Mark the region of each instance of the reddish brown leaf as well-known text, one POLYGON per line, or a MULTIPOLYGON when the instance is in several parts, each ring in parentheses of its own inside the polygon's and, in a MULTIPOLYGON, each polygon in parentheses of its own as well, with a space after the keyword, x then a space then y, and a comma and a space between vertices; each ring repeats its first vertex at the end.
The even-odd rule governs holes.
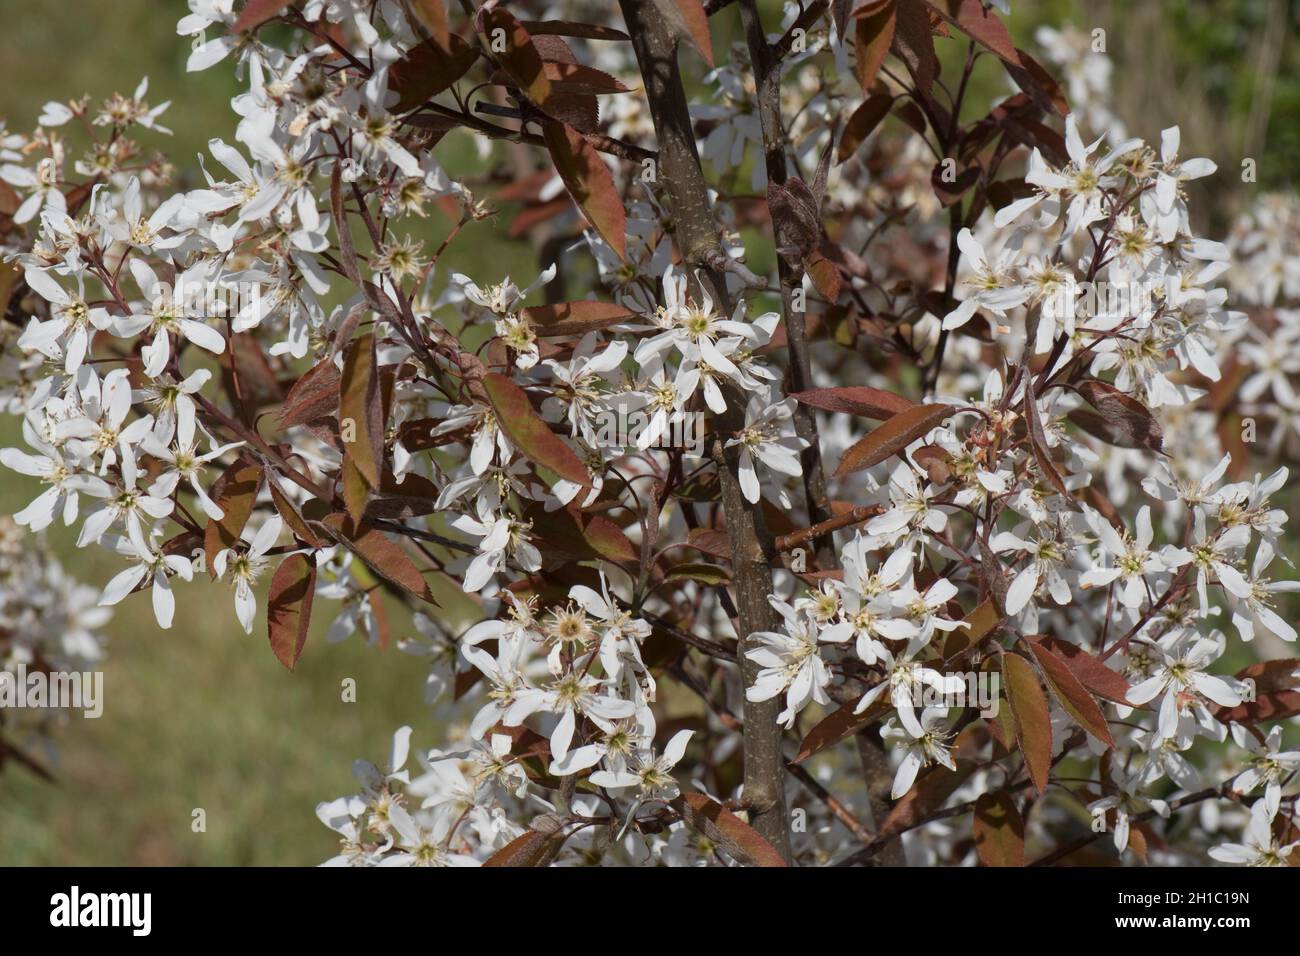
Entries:
POLYGON ((354 284, 361 285, 362 279, 350 226, 348 224, 342 195, 341 164, 335 162, 331 177, 331 189, 330 193, 331 213, 338 235, 340 258, 345 274, 354 284))
POLYGON ((863 728, 884 718, 893 708, 888 695, 883 693, 860 714, 854 714, 855 704, 848 704, 840 707, 825 717, 808 732, 801 742, 793 762, 798 763, 837 744, 863 728))
POLYGON ((688 531, 688 542, 690 546, 704 553, 730 560, 732 552, 729 538, 724 531, 708 528, 696 528, 688 531))
POLYGON ((1084 687, 1101 698, 1127 705, 1126 695, 1130 686, 1122 675, 1111 669, 1100 659, 1077 645, 1057 637, 1045 635, 1032 635, 1030 640, 1045 647, 1062 660, 1084 687))
POLYGON ((513 444, 529 459, 568 480, 586 486, 591 479, 585 466, 575 452, 538 416, 525 393, 509 379, 496 373, 488 373, 483 380, 486 391, 495 411, 498 425, 513 444))
POLYGON ((864 141, 870 135, 889 113, 894 103, 893 97, 884 93, 878 93, 870 96, 857 107, 847 122, 837 149, 837 162, 842 163, 852 156, 864 141))
POLYGON ((543 60, 527 30, 510 12, 500 7, 489 9, 480 9, 478 14, 479 32, 484 36, 498 63, 507 71, 523 93, 536 104, 544 107, 553 92, 544 67, 543 60))
POLYGON ((1226 724, 1234 721, 1245 724, 1285 719, 1300 714, 1300 659, 1280 659, 1251 665, 1236 673, 1237 679, 1253 681, 1254 687, 1254 698, 1232 708, 1215 707, 1215 718, 1226 724))
POLYGON ((205 528, 204 545, 207 568, 215 580, 214 558, 219 551, 231 547, 238 541, 255 505, 264 471, 262 464, 248 455, 240 455, 212 485, 211 496, 224 512, 221 521, 209 520, 205 528))
POLYGON ((333 513, 323 519, 322 524, 333 532, 335 537, 358 556, 376 574, 410 594, 428 603, 437 604, 421 572, 411 559, 399 545, 367 522, 356 523, 341 513, 333 513))
POLYGON ((340 378, 339 425, 345 451, 345 459, 351 462, 370 488, 379 489, 383 469, 384 447, 384 430, 379 371, 377 365, 375 333, 368 333, 353 340, 344 355, 344 367, 340 378))
POLYGON ((597 514, 588 519, 583 530, 584 536, 598 554, 608 560, 623 563, 637 563, 640 557, 638 552, 621 528, 614 522, 602 515, 597 514))
POLYGON ((917 406, 894 415, 846 450, 833 476, 837 477, 866 469, 904 451, 912 443, 939 425, 954 412, 954 407, 946 404, 927 404, 917 406))
POLYGON ((1062 706, 1075 722, 1109 747, 1115 746, 1105 718, 1097 702, 1073 673, 1067 663, 1041 644, 1030 641, 1029 646, 1044 671, 1051 689, 1062 706))
POLYGON ((652 0, 660 13, 668 22, 677 36, 689 40, 701 54, 710 67, 715 66, 710 28, 707 15, 700 0, 652 0))
POLYGON ((412 48, 390 68, 389 79, 390 88, 399 94, 399 101, 391 108, 394 113, 404 113, 417 107, 446 90, 462 78, 476 62, 480 54, 479 47, 470 44, 456 34, 450 34, 449 40, 429 39, 412 48))
POLYGON ((855 42, 855 73, 862 89, 866 91, 872 86, 876 79, 893 40, 896 25, 897 5, 893 0, 889 0, 877 8, 865 7, 856 13, 855 42))
POLYGON ((302 653, 307 639, 316 577, 315 561, 309 556, 300 553, 287 556, 277 569, 272 579, 268 596, 267 617, 268 630, 271 647, 277 658, 287 669, 293 670, 302 653))
POLYGON ((1052 746, 1050 717, 1047 700, 1034 670, 1027 660, 1014 653, 1007 653, 1002 656, 1003 677, 1007 695, 1015 722, 1017 740, 1035 790, 1041 794, 1045 790, 1050 769, 1052 746))
POLYGON ((557 170, 571 197, 597 232, 624 259, 626 254, 626 212, 610 171, 601 158, 599 153, 578 130, 565 123, 547 123, 544 128, 544 137, 557 170))
POLYGON ((819 293, 830 303, 835 303, 843 286, 843 278, 838 267, 832 261, 819 251, 813 251, 805 261, 805 268, 811 281, 819 293))
POLYGON ((291 0, 248 0, 230 30, 231 34, 253 30, 281 13, 283 9, 289 6, 291 0))
POLYGON ((776 849, 751 827, 716 801, 701 793, 686 793, 672 801, 672 805, 692 828, 714 842, 730 856, 745 865, 768 867, 783 867, 787 865, 776 849))
POLYGON ((558 851, 559 847, 555 846, 556 834, 545 834, 530 829, 509 843, 482 863, 482 867, 534 867, 545 866, 558 851))
POLYGON ((1150 411, 1138 400, 1107 383, 1097 380, 1088 380, 1079 384, 1077 391, 1100 412, 1107 431, 1115 436, 1111 443, 1125 447, 1145 447, 1158 452, 1162 450, 1163 438, 1161 426, 1150 411))
POLYGON ((1072 500, 1062 478, 1051 459, 1045 433, 1042 424, 1032 386, 1026 387, 1023 405, 1028 435, 1033 454, 1040 471, 1056 491, 1069 501, 1072 500))
POLYGON ((948 483, 952 477, 952 455, 939 445, 931 444, 922 446, 914 451, 912 457, 914 461, 926 471, 927 475, 934 484, 941 485, 948 483))
POLYGON ((977 799, 974 811, 973 833, 978 855, 985 866, 994 867, 1017 867, 1025 865, 1024 848, 1024 822, 1013 798, 1003 789, 993 794, 983 794, 977 799))
POLYGON ((1009 32, 999 18, 979 0, 936 0, 927 4, 949 23, 1004 60, 1018 65, 1017 53, 1009 32))
POLYGON ((963 622, 968 626, 954 629, 949 635, 943 646, 943 656, 946 663, 950 664, 963 653, 976 646, 1000 624, 1003 618, 998 610, 996 602, 991 598, 987 598, 964 617, 963 622))
POLYGON ((932 188, 943 206, 950 206, 959 201, 966 192, 979 181, 982 170, 978 164, 968 166, 952 177, 951 182, 947 178, 948 160, 942 160, 933 167, 931 177, 932 188))
POLYGON ((637 313, 617 304, 592 300, 582 300, 571 302, 551 304, 523 309, 523 314, 538 335, 543 337, 580 336, 589 331, 602 329, 636 319, 637 313))
POLYGON ((282 428, 287 428, 331 415, 338 409, 341 375, 331 359, 327 358, 313 366, 291 387, 284 400, 278 416, 282 428))
POLYGON ((410 5, 415 15, 423 26, 445 50, 448 46, 450 34, 449 18, 444 0, 410 0, 410 5))
POLYGON ((880 420, 884 420, 917 407, 916 403, 896 394, 865 386, 847 386, 834 388, 818 388, 792 393, 790 397, 803 404, 829 411, 842 412, 880 420))
POLYGON ((591 560, 598 557, 619 563, 635 563, 639 561, 639 554, 622 530, 613 521, 598 514, 585 519, 576 506, 548 511, 539 506, 527 508, 524 517, 532 524, 532 532, 544 556, 558 560, 577 561, 591 560))
POLYGON ((560 20, 533 21, 523 20, 522 24, 532 36, 554 35, 596 40, 627 41, 631 38, 622 31, 605 26, 560 20))
POLYGON ((578 63, 551 62, 546 61, 544 67, 553 89, 562 92, 597 95, 626 92, 629 88, 615 77, 601 70, 578 63))
POLYGON ((1017 84, 1043 112, 1055 112, 1058 116, 1065 117, 1072 111, 1061 85, 1040 63, 1022 49, 1016 48, 1017 64, 1005 60, 1005 66, 1008 73, 1017 84))
POLYGON ((941 807, 958 787, 967 779, 975 766, 969 760, 958 760, 955 772, 943 766, 934 766, 920 776, 913 786, 894 806, 881 825, 877 839, 884 839, 907 830, 941 807))
POLYGON ((928 95, 939 72, 939 63, 934 47, 930 18, 923 0, 898 0, 892 48, 903 61, 915 78, 920 92, 928 95))
POLYGON ((275 480, 271 480, 268 485, 273 503, 284 522, 299 539, 313 548, 317 548, 321 546, 319 538, 311 529, 297 509, 284 493, 279 488, 275 480))

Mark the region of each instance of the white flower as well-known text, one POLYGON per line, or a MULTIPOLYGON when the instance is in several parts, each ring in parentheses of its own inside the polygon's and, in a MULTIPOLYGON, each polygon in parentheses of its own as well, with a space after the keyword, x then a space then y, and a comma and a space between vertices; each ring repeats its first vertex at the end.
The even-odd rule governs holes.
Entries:
POLYGON ((842 623, 819 629, 815 620, 772 595, 768 600, 783 618, 783 630, 778 632, 754 632, 749 639, 761 646, 746 651, 745 656, 761 666, 755 682, 745 693, 750 701, 764 701, 786 692, 786 707, 778 716, 778 721, 787 728, 792 727, 797 714, 811 702, 825 704, 830 701, 824 689, 829 682, 830 675, 818 651, 818 642, 845 643, 852 635, 852 625, 842 623))
POLYGON ((26 281, 32 289, 53 305, 53 318, 43 321, 32 318, 17 341, 20 348, 36 350, 52 359, 63 359, 66 372, 70 375, 76 372, 87 355, 93 332, 107 330, 112 323, 107 309, 87 305, 81 273, 77 273, 77 293, 73 295, 59 285, 49 273, 30 268, 25 271, 26 281))
POLYGON ((1232 735, 1238 745, 1247 749, 1252 755, 1250 766, 1233 780, 1233 790, 1240 794, 1249 794, 1264 783, 1268 800, 1275 804, 1281 800, 1282 779, 1284 775, 1288 777, 1300 769, 1300 751, 1281 751, 1282 739, 1282 726, 1274 725, 1261 743, 1243 725, 1234 723, 1232 727, 1232 735))
POLYGON ((990 548, 996 553, 1022 551, 1030 556, 1030 561, 1018 572, 1008 588, 1005 600, 1006 614, 1016 616, 1032 601, 1041 585, 1046 582, 1049 592, 1058 605, 1068 605, 1073 597, 1061 570, 1069 553, 1059 533, 1039 526, 1037 540, 1027 540, 1009 532, 998 533, 989 540, 990 548))
POLYGON ((484 621, 470 630, 462 639, 461 654, 486 677, 490 686, 486 702, 471 722, 470 735, 476 739, 480 738, 491 728, 500 722, 515 701, 517 694, 528 686, 523 670, 526 643, 518 634, 509 633, 505 621, 484 621), (497 639, 497 651, 495 657, 483 648, 478 646, 479 641, 497 639))
POLYGON ((213 445, 207 454, 198 454, 194 442, 184 443, 179 441, 173 446, 162 443, 152 434, 146 434, 141 441, 141 447, 153 457, 165 463, 164 469, 151 486, 148 493, 159 498, 168 498, 173 494, 182 479, 186 481, 195 495, 202 510, 210 519, 220 521, 224 516, 224 510, 210 498, 200 481, 204 466, 232 450, 242 446, 244 442, 236 442, 220 446, 213 445))
POLYGON ((1166 570, 1166 565, 1150 547, 1154 535, 1151 520, 1150 507, 1144 505, 1137 514, 1137 537, 1132 538, 1126 533, 1122 535, 1103 517, 1090 509, 1085 509, 1085 517, 1100 540, 1099 564, 1084 572, 1079 578, 1080 588, 1087 589, 1119 583, 1118 599, 1127 608, 1138 608, 1148 596, 1148 576, 1166 570))
POLYGON ((1115 792, 1089 804, 1088 809, 1095 819, 1100 818, 1108 811, 1114 811, 1116 817, 1113 833, 1113 843, 1121 855, 1128 847, 1132 817, 1153 810, 1162 817, 1168 817, 1171 810, 1165 801, 1141 796, 1137 793, 1139 782, 1135 776, 1129 776, 1117 767, 1111 771, 1115 782, 1115 792))
POLYGON ((889 543, 896 543, 902 538, 925 531, 941 532, 947 527, 947 514, 929 504, 930 487, 922 488, 912 467, 905 462, 898 465, 891 474, 888 489, 892 506, 882 514, 871 519, 865 527, 868 534, 879 537, 889 543))
POLYGON ((1177 154, 1180 144, 1180 130, 1177 125, 1163 130, 1161 140, 1161 168, 1157 171, 1155 189, 1143 192, 1139 204, 1144 219, 1155 232, 1161 243, 1173 242, 1181 229, 1187 228, 1187 210, 1179 194, 1183 182, 1211 175, 1218 169, 1214 162, 1205 158, 1194 158, 1179 162, 1177 154))
POLYGON ((1300 843, 1295 842, 1284 845, 1279 844, 1273 833, 1272 822, 1279 805, 1277 800, 1270 800, 1267 796, 1253 803, 1249 823, 1243 836, 1244 842, 1240 844, 1232 843, 1221 844, 1209 849, 1209 855, 1220 862, 1253 866, 1286 866, 1292 853, 1300 843))
POLYGON ((32 531, 39 531, 49 526, 60 511, 65 525, 72 525, 77 519, 80 493, 88 493, 100 498, 107 498, 111 493, 111 487, 102 479, 92 474, 81 473, 75 461, 67 459, 60 450, 42 440, 29 421, 25 419, 23 425, 24 437, 37 454, 32 455, 15 448, 0 449, 0 463, 21 474, 38 478, 50 486, 24 508, 14 514, 15 523, 29 527, 32 531))
POLYGON ((1213 535, 1209 534, 1204 511, 1196 510, 1194 518, 1194 537, 1190 549, 1169 549, 1164 556, 1164 562, 1168 570, 1174 570, 1190 562, 1196 569, 1201 618, 1209 616, 1208 587, 1209 577, 1212 573, 1228 593, 1237 598, 1249 598, 1253 590, 1234 563, 1239 553, 1247 547, 1251 538, 1251 530, 1246 524, 1217 529, 1213 535))
POLYGON ((757 475, 756 460, 779 474, 798 476, 803 472, 798 453, 808 445, 807 441, 792 434, 782 434, 791 423, 793 412, 793 400, 789 399, 773 404, 758 396, 750 399, 746 411, 746 425, 738 436, 727 440, 726 447, 740 446, 738 468, 740 485, 745 498, 752 503, 757 502, 761 496, 761 486, 757 475))
MULTIPOLYGON (((78 538, 78 547, 100 540, 110 527, 120 520, 124 520, 129 535, 142 540, 142 520, 161 519, 170 515, 175 507, 170 500, 141 492, 136 486, 139 472, 133 451, 123 446, 121 453, 121 483, 116 486, 87 486, 81 489, 90 495, 103 498, 104 506, 87 517, 78 538)), ((148 419, 141 419, 139 423, 147 423, 148 419)))
MULTIPOLYGON (((186 306, 172 290, 159 282, 154 271, 138 259, 131 259, 130 267, 137 284, 150 303, 145 312, 135 314, 128 319, 119 320, 116 331, 120 336, 131 337, 146 331, 153 333, 153 340, 142 348, 143 371, 148 378, 155 379, 164 372, 171 357, 171 335, 175 335, 217 355, 224 354, 226 347, 225 337, 218 331, 195 319, 185 317, 186 306)), ((187 273, 188 279, 181 277, 181 286, 202 281, 192 273, 187 273)))
POLYGON ((966 684, 959 674, 946 675, 912 659, 910 652, 896 657, 887 649, 881 659, 887 677, 866 692, 856 705, 854 713, 860 714, 866 711, 887 690, 891 704, 896 708, 902 725, 912 737, 919 739, 925 737, 925 730, 916 717, 915 706, 924 699, 924 688, 928 687, 944 697, 962 692, 966 684))
POLYGON ((1248 593, 1240 596, 1230 590, 1228 598, 1232 611, 1232 621, 1243 641, 1252 641, 1258 629, 1288 642, 1297 640, 1297 630, 1273 609, 1273 594, 1300 591, 1300 581, 1265 579, 1264 573, 1276 553, 1273 544, 1265 540, 1260 542, 1255 555, 1250 576, 1246 581, 1248 593))
MULTIPOLYGON (((946 330, 956 329, 966 324, 978 309, 982 308, 1000 317, 1005 317, 1006 311, 1024 303, 1030 294, 1030 289, 1015 276, 1013 269, 1019 252, 1020 234, 1015 234, 996 256, 991 256, 974 236, 969 228, 962 228, 958 234, 957 243, 974 274, 962 281, 961 286, 966 293, 962 303, 943 318, 942 328, 946 330)), ((995 331, 1004 333, 1010 331, 1008 327, 989 322, 995 331)))
POLYGON ((902 759, 896 771, 891 790, 891 799, 901 799, 912 787, 920 770, 924 767, 936 764, 941 765, 950 770, 957 770, 948 743, 952 735, 945 726, 947 708, 929 707, 923 710, 915 727, 901 726, 891 719, 881 728, 881 736, 886 740, 900 741, 904 747, 902 759))
POLYGON ((193 567, 188 557, 182 554, 164 554, 135 535, 113 541, 113 548, 136 562, 134 566, 116 575, 105 587, 99 602, 102 606, 115 605, 131 593, 148 577, 152 576, 152 605, 159 628, 170 629, 176 604, 168 579, 169 571, 187 581, 192 579, 193 567))
POLYGON ((555 409, 568 420, 574 434, 579 436, 589 445, 596 445, 596 420, 606 409, 605 397, 608 387, 605 375, 619 367, 627 355, 628 347, 622 340, 601 344, 595 331, 583 336, 566 364, 549 358, 541 363, 551 371, 556 384, 555 394, 547 398, 543 405, 543 412, 555 409))
POLYGON ((546 688, 525 687, 515 692, 514 701, 504 715, 503 722, 505 726, 518 726, 529 716, 540 711, 560 716, 549 736, 552 757, 561 761, 568 752, 575 732, 577 715, 585 715, 610 720, 632 716, 636 710, 633 702, 605 694, 606 681, 591 675, 569 672, 561 676, 546 688))
POLYGON ((1179 700, 1180 694, 1202 695, 1219 706, 1234 707, 1243 701, 1239 690, 1227 680, 1205 672, 1206 668, 1223 653, 1223 644, 1210 639, 1193 636, 1173 640, 1168 647, 1157 646, 1160 658, 1151 676, 1130 688, 1126 696, 1129 703, 1140 706, 1162 695, 1158 719, 1158 741, 1172 736, 1177 730, 1180 706, 1191 706, 1179 700))
POLYGON ((1108 183, 1107 176, 1115 162, 1142 144, 1136 137, 1119 143, 1103 157, 1095 160, 1090 156, 1101 143, 1101 138, 1086 146, 1079 133, 1076 114, 1070 114, 1065 121, 1065 144, 1070 163, 1059 172, 1050 170, 1035 150, 1025 179, 1029 184, 1039 187, 1040 193, 1015 202, 1002 209, 995 218, 995 225, 1002 226, 1011 222, 1048 196, 1058 201, 1061 196, 1071 198, 1066 212, 1066 222, 1061 238, 1067 242, 1078 230, 1104 217, 1106 213, 1103 203, 1103 189, 1108 183))
POLYGON ((631 754, 625 768, 620 770, 601 770, 591 773, 589 780, 596 786, 612 789, 638 788, 638 801, 654 799, 668 801, 676 798, 680 791, 671 771, 684 755, 693 731, 681 729, 670 739, 661 755, 656 756, 652 750, 639 750, 631 754))
POLYGON ((482 288, 466 275, 456 272, 451 278, 452 284, 458 288, 469 301, 492 312, 497 316, 503 318, 516 312, 526 298, 535 290, 552 281, 557 273, 557 269, 554 264, 545 270, 530 284, 522 290, 508 277, 498 284, 482 288))
POLYGON ((541 553, 527 539, 528 526, 506 514, 492 515, 480 498, 477 518, 466 515, 459 515, 449 523, 454 529, 481 539, 478 544, 479 553, 470 563, 465 572, 463 590, 467 593, 477 593, 498 573, 504 569, 508 560, 512 558, 527 572, 537 571, 541 566, 541 553))
POLYGON ((261 526, 245 546, 223 549, 216 554, 213 563, 213 568, 218 578, 224 578, 229 571, 235 592, 234 602, 237 617, 245 632, 251 634, 257 608, 252 586, 264 570, 268 562, 267 553, 275 544, 282 530, 283 522, 279 515, 271 515, 261 526))

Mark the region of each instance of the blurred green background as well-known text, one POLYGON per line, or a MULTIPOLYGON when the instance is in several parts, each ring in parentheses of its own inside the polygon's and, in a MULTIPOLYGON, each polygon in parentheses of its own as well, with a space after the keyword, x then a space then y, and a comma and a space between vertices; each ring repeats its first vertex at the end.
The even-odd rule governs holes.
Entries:
MULTIPOLYGON (((178 613, 172 631, 159 632, 144 594, 122 603, 110 624, 105 713, 100 720, 75 719, 58 738, 57 784, 44 783, 16 766, 0 775, 0 864, 313 864, 333 854, 336 838, 313 817, 316 802, 355 791, 349 767, 357 756, 382 762, 393 728, 411 722, 418 748, 437 744, 434 721, 422 702, 423 664, 396 651, 367 648, 358 636, 329 647, 320 639, 327 616, 318 612, 315 633, 295 673, 286 672, 270 653, 261 621, 249 637, 235 623, 229 589, 204 582, 178 586, 178 613), (339 686, 346 676, 357 680, 358 703, 342 703, 339 686), (207 832, 191 832, 193 809, 206 810, 207 832)), ((1300 164, 1300 80, 1295 69, 1296 2, 1279 2, 1257 1, 1104 3, 1013 0, 1012 29, 1021 46, 1032 46, 1033 27, 1041 23, 1107 28, 1116 65, 1116 110, 1136 133, 1158 141, 1159 129, 1175 121, 1184 124, 1183 156, 1208 155, 1234 166, 1254 148, 1260 161, 1260 188, 1295 185, 1300 164)), ((229 62, 195 76, 183 71, 190 41, 175 35, 175 22, 187 11, 182 0, 0 0, 0 111, 10 129, 29 130, 46 100, 131 92, 144 74, 151 80, 148 102, 174 101, 162 120, 176 135, 141 137, 146 150, 164 149, 184 182, 193 182, 196 155, 214 135, 234 141, 229 100, 239 89, 229 62)), ((472 241, 455 246, 446 261, 452 270, 473 262, 476 277, 512 275, 531 282, 538 262, 530 243, 505 238, 509 216, 475 225, 472 241)), ((58 527, 50 537, 67 569, 90 585, 102 585, 120 566, 99 549, 76 550, 72 533, 58 527)), ((35 484, 7 472, 0 479, 0 509, 9 514, 38 493, 35 484)), ((1220 225, 1249 192, 1228 189, 1212 199, 1211 218, 1220 225)), ((15 421, 0 421, 0 445, 22 444, 15 421)), ((450 164, 452 172, 481 166, 466 148, 450 164)), ((987 82, 982 103, 1006 90, 1001 80, 987 82)), ((410 622, 393 614, 394 638, 408 632, 410 622)))

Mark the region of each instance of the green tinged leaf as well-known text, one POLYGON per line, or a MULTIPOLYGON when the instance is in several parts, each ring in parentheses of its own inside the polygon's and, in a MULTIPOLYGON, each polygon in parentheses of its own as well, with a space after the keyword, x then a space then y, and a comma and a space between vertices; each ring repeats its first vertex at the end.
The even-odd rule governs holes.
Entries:
POLYGON ((1024 822, 1012 796, 1004 790, 991 794, 983 794, 977 799, 974 811, 973 831, 977 852, 985 867, 1017 867, 1025 865, 1024 848, 1024 822))
POLYGON ((479 29, 494 57, 523 93, 536 104, 544 108, 552 93, 552 87, 545 70, 543 60, 526 28, 508 11, 500 7, 489 9, 480 9, 478 15, 479 29))
POLYGON ((349 346, 345 354, 343 371, 340 380, 340 432, 343 442, 345 460, 350 461, 371 490, 380 488, 383 465, 383 414, 374 333, 368 333, 355 339, 349 346))
POLYGON ((1002 658, 1004 684, 1015 722, 1017 740, 1035 790, 1041 794, 1046 788, 1051 762, 1052 743, 1050 717, 1047 700, 1032 666, 1026 659, 1014 653, 1005 653, 1002 658))

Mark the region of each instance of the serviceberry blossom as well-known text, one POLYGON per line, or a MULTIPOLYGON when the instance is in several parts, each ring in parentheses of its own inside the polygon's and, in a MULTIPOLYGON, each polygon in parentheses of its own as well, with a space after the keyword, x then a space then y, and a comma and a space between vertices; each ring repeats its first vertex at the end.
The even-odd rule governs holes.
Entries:
POLYGON ((329 865, 702 865, 997 862, 992 845, 1047 863, 1089 851, 1158 863, 1283 862, 1295 824, 1295 749, 1286 734, 1299 691, 1287 461, 1300 454, 1300 208, 1292 196, 1256 198, 1226 236, 1206 234, 1196 190, 1233 186, 1169 119, 1156 146, 1128 136, 1108 96, 1109 67, 1067 30, 1039 33, 1049 69, 1025 69, 1029 37, 1002 40, 1004 3, 938 5, 930 18, 856 9, 849 41, 841 4, 787 4, 781 22, 753 3, 723 5, 688 31, 647 1, 516 12, 516 5, 317 0, 285 5, 190 0, 176 32, 192 41, 187 70, 229 69, 240 84, 229 123, 186 170, 148 151, 166 133, 141 81, 130 96, 43 104, 35 130, 0 132, 0 177, 14 196, 0 226, 4 269, 0 407, 17 420, 0 462, 17 476, 14 523, 0 527, 1 663, 98 660, 107 606, 150 600, 159 627, 184 628, 216 577, 234 588, 232 628, 264 631, 285 667, 355 635, 422 670, 428 726, 398 730, 386 766, 356 763, 357 792, 316 807, 341 844, 329 865), (96 589, 74 586, 17 538, 62 523, 112 563, 96 589), (744 16, 743 41, 724 51, 720 22, 744 16), (990 799, 1007 823, 994 842, 981 838, 990 799), (1079 842, 1078 808, 1088 806, 1100 828, 1079 842), (907 827, 882 826, 906 799, 907 827), (200 310, 178 290, 202 287, 200 310))

